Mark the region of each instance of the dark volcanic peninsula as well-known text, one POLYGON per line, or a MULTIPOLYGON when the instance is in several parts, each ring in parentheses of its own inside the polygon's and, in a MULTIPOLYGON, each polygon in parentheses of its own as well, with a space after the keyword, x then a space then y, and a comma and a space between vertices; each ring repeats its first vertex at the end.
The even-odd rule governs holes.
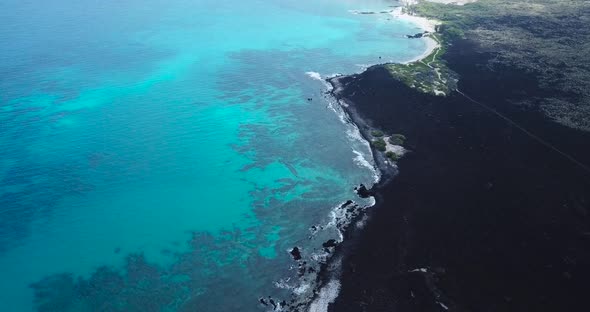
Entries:
POLYGON ((443 56, 446 65, 459 76, 457 88, 469 98, 456 91, 445 97, 420 92, 395 79, 384 66, 376 66, 359 75, 336 78, 342 88, 334 95, 351 105, 347 110, 352 110, 370 126, 388 133, 402 133, 407 139, 405 146, 410 152, 398 161, 399 171, 397 176, 375 190, 377 205, 370 209, 368 222, 363 230, 353 233, 343 248, 342 285, 339 297, 330 307, 330 311, 590 311, 590 300, 586 298, 590 273, 590 133, 555 122, 537 109, 513 104, 525 99, 547 96, 547 89, 542 87, 534 73, 501 64, 491 67, 487 63, 494 55, 481 51, 472 40, 455 38, 443 56))

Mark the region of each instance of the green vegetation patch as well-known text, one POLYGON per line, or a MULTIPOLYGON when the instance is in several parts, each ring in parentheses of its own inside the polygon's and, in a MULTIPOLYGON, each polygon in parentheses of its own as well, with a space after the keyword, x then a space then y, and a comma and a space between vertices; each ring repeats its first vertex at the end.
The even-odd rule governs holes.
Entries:
MULTIPOLYGON (((512 68, 535 76, 545 95, 539 98, 515 100, 515 104, 525 107, 534 107, 559 123, 575 128, 590 131, 590 61, 590 2, 583 0, 536 0, 532 1, 512 0, 480 0, 461 6, 422 1, 405 9, 410 13, 441 21, 437 34, 443 47, 460 38, 470 41, 483 53, 489 53, 493 56, 485 66, 491 70, 501 72, 502 68, 512 68)), ((433 90, 427 82, 432 82, 432 75, 428 76, 421 67, 404 70, 398 63, 392 71, 408 85, 414 85, 424 93, 433 90), (422 77, 426 75, 426 82, 418 82, 422 77)))
POLYGON ((383 152, 386 151, 386 143, 383 138, 379 138, 372 141, 373 146, 378 150, 383 152))
POLYGON ((386 155, 386 157, 392 161, 394 161, 394 162, 399 160, 399 156, 393 152, 392 151, 388 151, 385 155, 386 155))
POLYGON ((371 130, 371 135, 374 137, 383 137, 384 135, 385 134, 381 131, 377 130, 373 130, 372 132, 371 130))
POLYGON ((402 145, 405 143, 406 139, 406 138, 404 135, 400 134, 392 134, 394 135, 390 136, 388 140, 390 144, 397 145, 402 145))
POLYGON ((421 60, 405 64, 388 64, 386 67, 394 77, 408 86, 421 92, 436 95, 448 95, 452 90, 456 89, 457 75, 448 68, 445 61, 440 57, 445 53, 446 49, 444 42, 439 34, 430 34, 429 37, 440 45, 432 53, 425 58, 421 60))

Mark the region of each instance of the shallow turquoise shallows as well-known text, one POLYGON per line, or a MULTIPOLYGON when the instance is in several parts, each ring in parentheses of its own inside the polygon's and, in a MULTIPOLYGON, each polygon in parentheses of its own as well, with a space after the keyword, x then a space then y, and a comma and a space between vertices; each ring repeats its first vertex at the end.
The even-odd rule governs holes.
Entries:
POLYGON ((392 1, 288 0, 134 0, 116 1, 64 0, 40 1, 2 0, 0 8, 0 311, 260 311, 259 296, 289 297, 296 286, 289 249, 300 245, 307 258, 323 239, 338 238, 336 230, 323 225, 317 238, 310 239, 310 226, 330 224, 330 210, 343 201, 355 198, 353 186, 376 181, 368 145, 356 135, 355 127, 342 121, 339 111, 325 94, 326 85, 318 76, 360 72, 365 66, 386 61, 406 61, 425 51, 424 41, 404 38, 418 31, 413 25, 392 19, 389 14, 355 15, 352 10, 391 10, 392 1))

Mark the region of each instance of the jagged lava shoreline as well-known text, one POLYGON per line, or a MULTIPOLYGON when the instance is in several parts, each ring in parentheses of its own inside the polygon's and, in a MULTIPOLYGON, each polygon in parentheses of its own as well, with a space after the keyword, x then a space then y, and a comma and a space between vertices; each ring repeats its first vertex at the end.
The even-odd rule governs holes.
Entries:
POLYGON ((540 311, 589 310, 590 305, 585 298, 585 284, 590 275, 590 173, 587 169, 590 156, 590 134, 555 122, 539 111, 514 105, 519 99, 540 97, 546 94, 533 73, 509 66, 490 67, 487 62, 495 56, 468 38, 454 38, 440 57, 458 79, 452 90, 443 96, 415 88, 393 75, 387 64, 374 66, 360 74, 331 78, 332 92, 366 139, 370 140, 373 128, 407 136, 405 147, 410 152, 398 161, 399 168, 388 166, 382 154, 374 151, 376 165, 385 172, 383 180, 369 192, 376 197, 376 205, 367 211, 368 219, 363 230, 351 229, 346 240, 336 251, 342 257, 341 292, 328 311, 540 311))

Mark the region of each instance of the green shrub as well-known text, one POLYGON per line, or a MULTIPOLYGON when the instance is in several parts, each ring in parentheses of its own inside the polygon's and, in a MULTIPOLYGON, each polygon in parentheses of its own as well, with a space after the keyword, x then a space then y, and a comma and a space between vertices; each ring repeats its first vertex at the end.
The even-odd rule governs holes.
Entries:
POLYGON ((465 36, 464 31, 460 28, 454 25, 443 25, 441 28, 441 32, 446 38, 451 39, 460 38, 464 38, 465 36))
POLYGON ((372 136, 375 137, 383 137, 384 135, 385 134, 381 131, 377 130, 373 130, 371 133, 372 136))
POLYGON ((404 135, 400 134, 395 134, 391 136, 390 136, 388 141, 389 141, 390 144, 397 145, 403 145, 405 142, 406 138, 404 135))
POLYGON ((388 151, 385 155, 392 161, 397 161, 399 158, 399 156, 393 152, 392 151, 388 151))
POLYGON ((379 138, 377 139, 372 141, 373 146, 378 150, 383 152, 384 151, 386 150, 386 142, 382 139, 384 138, 379 138))

